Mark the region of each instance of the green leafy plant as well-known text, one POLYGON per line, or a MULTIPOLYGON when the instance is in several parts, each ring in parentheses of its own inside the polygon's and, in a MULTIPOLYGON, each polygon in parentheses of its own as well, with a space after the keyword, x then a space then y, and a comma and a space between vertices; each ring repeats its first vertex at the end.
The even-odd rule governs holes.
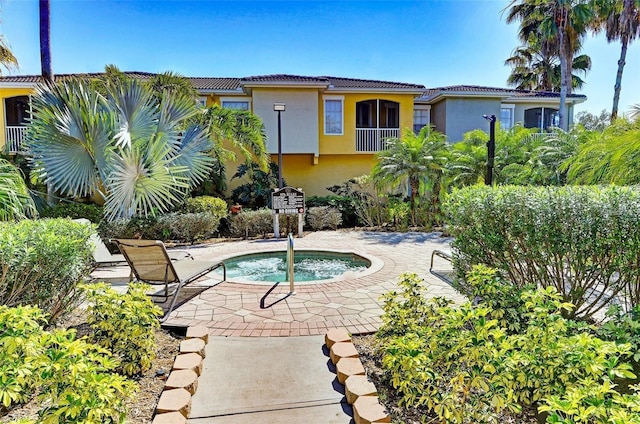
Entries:
POLYGON ((599 311, 607 308, 611 300, 619 296, 627 299, 629 308, 640 303, 640 267, 629 265, 637 263, 640 249, 640 191, 633 188, 611 187, 548 187, 544 188, 503 186, 499 187, 471 187, 455 191, 448 198, 446 208, 455 250, 454 262, 460 281, 464 283, 465 275, 474 264, 485 264, 500 270, 516 289, 535 281, 543 287, 554 287, 562 294, 564 301, 572 303, 576 308, 566 312, 568 316, 588 319, 599 311))
POLYGON ((53 322, 75 305, 81 295, 76 289, 77 284, 88 274, 92 258, 92 247, 89 241, 92 231, 88 226, 66 219, 46 219, 37 221, 25 220, 15 223, 0 223, 0 304, 10 306, 29 304, 38 306, 49 316, 49 320, 53 322))
POLYGON ((321 230, 326 228, 334 230, 338 228, 342 221, 342 215, 338 209, 328 206, 319 206, 317 207, 312 207, 307 209, 307 220, 312 230, 321 230))
POLYGON ((44 218, 69 218, 74 219, 85 218, 94 223, 100 223, 103 218, 103 207, 93 204, 73 202, 62 202, 51 207, 47 207, 41 211, 40 216, 44 218))
POLYGON ((246 210, 246 209, 241 212, 230 217, 230 225, 231 233, 234 237, 238 237, 249 238, 247 237, 262 235, 264 238, 269 233, 273 231, 273 216, 270 209, 246 210))
POLYGON ((157 318, 162 315, 162 310, 154 305, 150 297, 145 294, 152 288, 146 284, 136 283, 131 283, 126 294, 120 294, 105 284, 101 283, 82 286, 90 303, 87 309, 87 321, 93 330, 93 339, 96 343, 112 352, 119 359, 121 372, 126 375, 135 375, 149 369, 156 353, 155 336, 154 332, 160 325, 157 318))
POLYGON ((217 197, 209 196, 198 196, 196 197, 188 198, 185 202, 184 208, 186 212, 193 213, 202 213, 206 212, 211 214, 219 219, 221 219, 227 216, 228 205, 225 200, 217 197))
MULTIPOLYGON (((349 227, 354 227, 360 225, 356 214, 354 202, 352 198, 347 196, 330 195, 328 196, 309 196, 306 200, 306 207, 309 209, 313 207, 324 206, 329 206, 338 209, 342 216, 342 226, 349 227)), ((328 189, 330 190, 334 187, 330 187, 328 189)))
POLYGON ((26 218, 32 216, 37 216, 35 205, 31 198, 25 182, 19 169, 5 159, 0 158, 0 221, 11 221, 26 218))

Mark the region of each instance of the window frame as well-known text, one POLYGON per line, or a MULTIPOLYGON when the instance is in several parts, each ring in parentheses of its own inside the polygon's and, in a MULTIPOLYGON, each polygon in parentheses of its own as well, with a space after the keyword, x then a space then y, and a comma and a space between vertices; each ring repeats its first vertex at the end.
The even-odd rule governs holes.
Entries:
MULTIPOLYGON (((233 110, 242 110, 251 111, 251 99, 248 97, 220 97, 220 107, 225 108, 224 104, 227 103, 244 103, 247 105, 247 109, 235 109, 234 107, 233 110)), ((228 108, 228 109, 232 109, 233 108, 228 108)))
POLYGON ((323 119, 324 117, 323 126, 323 131, 324 135, 331 136, 340 136, 344 135, 344 96, 323 96, 323 119), (328 101, 340 103, 340 132, 327 132, 327 126, 328 122, 327 117, 327 103, 328 101))
POLYGON ((515 104, 501 104, 500 109, 500 128, 505 130, 509 130, 513 128, 515 125, 515 104), (505 128, 502 118, 502 111, 505 110, 510 110, 510 118, 509 127, 505 128))

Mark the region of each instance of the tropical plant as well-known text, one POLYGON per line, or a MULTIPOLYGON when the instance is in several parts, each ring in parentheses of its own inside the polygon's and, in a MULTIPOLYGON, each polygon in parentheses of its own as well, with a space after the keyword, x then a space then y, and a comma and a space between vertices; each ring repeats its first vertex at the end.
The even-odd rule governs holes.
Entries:
POLYGON ((633 120, 637 120, 640 119, 640 103, 638 104, 632 105, 629 112, 629 118, 633 120))
POLYGON ((278 187, 278 174, 277 165, 270 162, 267 173, 262 169, 259 164, 254 163, 246 164, 238 165, 237 171, 232 178, 245 179, 245 183, 235 188, 232 192, 232 202, 254 209, 263 208, 271 205, 271 194, 274 188, 278 187))
POLYGON ((525 43, 532 38, 542 43, 549 43, 557 52, 560 63, 560 92, 559 125, 564 130, 568 129, 566 98, 572 91, 572 68, 574 55, 579 49, 588 27, 592 22, 594 12, 586 0, 512 0, 508 7, 507 24, 518 20, 520 24, 519 38, 525 43))
POLYGON ((629 44, 640 37, 640 1, 636 0, 598 0, 595 2, 598 18, 595 26, 596 32, 604 30, 608 42, 620 40, 621 48, 614 89, 613 103, 611 113, 611 121, 614 121, 618 116, 618 107, 621 88, 621 84, 624 67, 626 63, 626 56, 629 44))
POLYGON ((401 138, 391 138, 386 141, 385 149, 376 155, 376 163, 372 171, 372 177, 377 187, 382 190, 389 187, 396 188, 408 181, 410 192, 410 203, 412 222, 415 226, 416 218, 416 199, 430 191, 430 197, 435 213, 439 203, 440 187, 448 151, 446 136, 434 130, 428 126, 424 126, 417 135, 410 129, 405 129, 401 138))
POLYGON ((562 171, 566 171, 569 183, 578 184, 610 184, 627 185, 640 183, 640 119, 632 122, 622 119, 617 119, 601 133, 594 133, 588 143, 581 143, 575 155, 571 156, 562 166, 562 171))
POLYGON ((169 210, 173 205, 181 202, 190 189, 207 175, 214 159, 207 154, 212 149, 204 127, 193 125, 183 129, 184 121, 199 112, 190 98, 176 96, 164 97, 160 103, 154 102, 152 90, 136 80, 117 80, 107 87, 107 94, 103 95, 91 89, 89 80, 71 79, 55 85, 39 85, 32 99, 32 122, 27 133, 27 143, 32 154, 34 170, 56 190, 71 196, 88 196, 98 194, 105 198, 105 217, 109 220, 136 215, 146 215, 169 210))
POLYGON ((16 58, 9 48, 6 38, 2 35, 0 35, 0 63, 6 70, 10 70, 13 68, 18 66, 18 62, 16 58))
MULTIPOLYGON (((510 57, 505 61, 505 65, 511 66, 512 70, 507 82, 508 85, 513 86, 517 89, 559 92, 560 88, 561 76, 559 60, 558 56, 550 50, 550 45, 546 43, 542 43, 539 47, 529 44, 521 46, 515 49, 510 57)), ((591 60, 589 56, 582 54, 573 58, 572 69, 580 71, 585 74, 591 69, 591 60)), ((571 76, 572 82, 572 88, 577 89, 582 88, 584 82, 578 75, 574 74, 571 76)))
POLYGON ((0 158, 0 221, 8 221, 21 219, 32 216, 37 216, 35 205, 30 195, 25 182, 21 175, 20 170, 13 165, 9 161, 0 158))

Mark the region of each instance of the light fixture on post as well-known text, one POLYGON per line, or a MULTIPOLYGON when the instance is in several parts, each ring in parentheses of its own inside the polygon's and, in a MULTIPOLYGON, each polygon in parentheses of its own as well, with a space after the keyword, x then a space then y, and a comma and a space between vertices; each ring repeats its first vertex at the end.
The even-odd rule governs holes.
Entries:
POLYGON ((490 186, 493 185, 493 173, 495 154, 495 131, 496 115, 483 115, 483 118, 489 121, 490 127, 489 140, 487 144, 488 151, 487 172, 485 179, 485 184, 490 186))
POLYGON ((282 165, 282 152, 281 129, 281 112, 284 112, 286 109, 286 105, 283 103, 274 103, 273 108, 277 113, 278 138, 278 186, 281 190, 283 188, 282 165))

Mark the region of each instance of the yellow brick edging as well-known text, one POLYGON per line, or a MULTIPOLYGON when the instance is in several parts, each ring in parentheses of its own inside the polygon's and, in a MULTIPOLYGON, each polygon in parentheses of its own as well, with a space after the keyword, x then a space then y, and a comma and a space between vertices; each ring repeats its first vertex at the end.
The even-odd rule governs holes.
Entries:
MULTIPOLYGON (((363 417, 364 414, 358 412, 356 403, 358 398, 363 397, 368 397, 366 404, 377 403, 377 409, 384 412, 383 416, 377 416, 374 422, 379 423, 390 422, 390 416, 383 405, 379 401, 376 389, 374 394, 368 394, 361 396, 351 396, 347 397, 348 402, 352 405, 355 424, 367 424, 372 422, 363 417), (352 398, 353 402, 348 401, 352 398)), ((328 330, 325 336, 325 344, 330 353, 330 358, 336 369, 336 374, 338 374, 337 365, 341 358, 340 353, 333 348, 338 342, 343 348, 348 344, 353 344, 351 338, 341 337, 339 341, 330 336, 338 334, 344 335, 344 329, 333 328, 328 330)), ((359 356, 355 357, 351 355, 347 357, 351 360, 356 359, 360 364, 364 368, 359 356)), ((359 377, 359 375, 353 375, 346 378, 359 377)), ((345 395, 347 391, 345 379, 345 395)), ((373 386, 375 388, 374 383, 369 381, 373 386)), ((351 350, 349 346, 346 350, 351 350)))
MULTIPOLYGON (((172 411, 158 411, 157 405, 156 407, 152 424, 177 423, 186 423, 189 413, 184 414, 184 410, 172 411)), ((208 329, 203 326, 188 327, 185 339, 180 345, 182 346, 184 341, 195 339, 203 340, 205 347, 208 342, 208 329)), ((174 359, 174 363, 172 367, 171 372, 167 377, 167 381, 170 378, 172 373, 186 370, 177 367, 176 363, 180 355, 191 354, 200 356, 200 367, 204 358, 204 347, 200 352, 183 352, 181 349, 174 359)), ((197 382, 200 375, 195 369, 194 372, 196 375, 195 384, 189 388, 183 388, 189 394, 188 407, 186 410, 190 410, 191 398, 195 393, 197 389, 197 382)), ((166 382, 160 397, 167 392, 176 389, 175 387, 168 387, 166 382)))

